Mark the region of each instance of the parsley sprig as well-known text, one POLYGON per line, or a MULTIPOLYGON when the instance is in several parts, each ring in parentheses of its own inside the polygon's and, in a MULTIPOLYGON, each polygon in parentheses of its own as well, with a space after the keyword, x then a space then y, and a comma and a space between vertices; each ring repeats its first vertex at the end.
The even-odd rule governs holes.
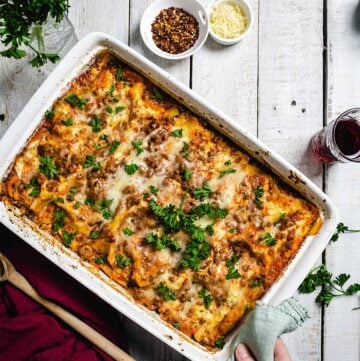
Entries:
POLYGON ((195 200, 196 199, 202 201, 206 198, 207 198, 211 197, 213 193, 208 182, 204 182, 202 186, 203 187, 196 187, 193 192, 195 200))
POLYGON ((203 299, 204 305, 207 310, 210 306, 213 300, 213 298, 211 294, 206 294, 206 289, 203 289, 198 292, 198 296, 203 299))
POLYGON ((228 272, 226 276, 227 281, 228 280, 233 279, 240 278, 241 276, 238 270, 235 265, 239 261, 240 257, 238 255, 234 255, 236 256, 232 256, 227 262, 226 260, 226 267, 228 267, 228 272))
POLYGON ((346 225, 345 227, 344 223, 338 223, 336 231, 331 238, 331 241, 335 242, 339 239, 339 235, 342 233, 355 233, 360 232, 360 229, 349 229, 346 225))
POLYGON ((176 294, 175 292, 170 290, 164 283, 165 282, 160 282, 160 283, 156 290, 157 290, 157 293, 162 296, 165 300, 169 301, 172 300, 176 300, 176 294))
POLYGON ((332 300, 337 297, 342 296, 350 296, 355 294, 360 291, 360 284, 358 283, 351 284, 350 286, 345 287, 346 282, 350 279, 350 275, 344 273, 340 274, 334 278, 332 274, 323 263, 313 269, 307 276, 302 283, 299 288, 300 293, 311 293, 315 291, 318 287, 322 288, 315 301, 328 307, 332 300))
POLYGON ((42 26, 49 17, 53 18, 57 24, 63 19, 70 6, 68 0, 44 0, 28 1, 14 0, 12 1, 2 1, 0 8, 0 39, 3 44, 8 47, 0 53, 4 57, 19 59, 24 57, 28 54, 23 48, 27 48, 35 53, 35 57, 31 59, 29 63, 35 67, 43 66, 47 61, 54 63, 60 59, 58 55, 54 53, 47 53, 43 51, 43 41, 42 26), (31 43, 31 37, 36 37, 40 46, 36 49, 31 43))
POLYGON ((261 207, 263 205, 263 201, 260 199, 262 198, 264 194, 264 190, 261 186, 257 186, 255 189, 254 193, 255 195, 255 204, 259 207, 261 207))
POLYGON ((26 188, 31 190, 29 193, 30 196, 34 197, 38 197, 40 193, 41 189, 41 188, 40 184, 38 180, 35 176, 33 177, 32 177, 29 183, 25 185, 26 188))
POLYGON ((178 244, 177 239, 172 239, 168 236, 166 235, 160 236, 154 233, 150 233, 145 236, 146 241, 153 247, 158 250, 162 250, 166 248, 168 248, 173 251, 180 251, 181 249, 180 245, 178 244))
POLYGON ((49 178, 55 178, 58 174, 59 170, 54 161, 51 157, 47 157, 40 156, 40 162, 39 171, 49 178))

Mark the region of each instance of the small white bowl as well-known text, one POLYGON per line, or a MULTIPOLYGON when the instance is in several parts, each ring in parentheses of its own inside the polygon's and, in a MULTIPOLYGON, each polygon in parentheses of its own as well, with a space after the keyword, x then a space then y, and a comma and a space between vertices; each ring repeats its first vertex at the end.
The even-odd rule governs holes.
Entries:
POLYGON ((234 2, 239 4, 239 5, 243 10, 248 18, 248 22, 246 30, 242 33, 239 37, 230 39, 225 39, 219 36, 213 32, 210 24, 209 29, 210 35, 214 41, 215 40, 218 43, 222 45, 232 45, 236 43, 245 38, 248 34, 252 26, 253 20, 253 15, 251 7, 247 1, 245 0, 214 0, 208 5, 207 10, 209 18, 210 19, 211 14, 213 6, 216 5, 221 2, 226 1, 234 2))
POLYGON ((163 58, 173 60, 183 59, 192 55, 202 47, 206 40, 209 32, 209 19, 206 10, 201 3, 196 0, 157 0, 147 7, 141 19, 140 26, 140 31, 143 41, 150 50, 157 55, 163 58), (186 51, 178 54, 171 54, 163 51, 155 45, 152 36, 151 26, 157 15, 164 9, 170 8, 173 7, 181 8, 196 18, 199 26, 199 36, 194 45, 186 51))

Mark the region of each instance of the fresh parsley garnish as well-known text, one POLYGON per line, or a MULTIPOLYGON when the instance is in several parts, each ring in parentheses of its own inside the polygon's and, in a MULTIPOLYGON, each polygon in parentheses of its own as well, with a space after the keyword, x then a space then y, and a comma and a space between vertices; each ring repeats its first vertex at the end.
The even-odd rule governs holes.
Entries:
POLYGON ((101 131, 101 127, 102 123, 100 119, 96 117, 93 118, 92 117, 88 124, 91 126, 93 134, 101 131))
POLYGON ((103 199, 103 200, 99 202, 96 206, 96 209, 101 213, 102 213, 103 218, 108 220, 109 219, 112 217, 112 214, 110 210, 110 205, 112 204, 113 200, 111 199, 103 199))
POLYGON ((215 345, 221 349, 223 349, 224 345, 225 347, 225 341, 223 339, 219 339, 215 341, 215 345))
POLYGON ((176 294, 175 292, 170 290, 164 283, 165 282, 161 282, 157 288, 157 293, 162 296, 165 300, 169 301, 172 300, 176 300, 176 294))
POLYGON ((262 286, 263 282, 261 278, 254 278, 250 283, 249 287, 251 288, 255 288, 260 287, 262 286))
POLYGON ((87 205, 94 206, 95 204, 95 199, 91 198, 87 198, 86 200, 85 198, 84 204, 87 205))
POLYGON ((210 224, 206 226, 205 229, 207 233, 211 236, 214 235, 214 230, 213 225, 210 225, 210 224))
POLYGON ((121 112, 126 109, 126 106, 122 105, 120 106, 116 106, 115 109, 115 114, 117 114, 121 112))
POLYGON ((234 255, 236 256, 232 256, 227 262, 226 260, 226 267, 228 267, 228 272, 226 276, 227 281, 228 280, 233 279, 240 278, 241 276, 238 270, 235 266, 235 264, 239 261, 240 257, 238 255, 234 255))
POLYGON ((141 154, 144 150, 143 145, 142 147, 143 143, 143 140, 139 139, 141 140, 136 141, 132 141, 132 144, 135 150, 136 150, 136 154, 137 156, 141 154))
POLYGON ((192 215, 195 215, 200 218, 204 216, 207 216, 212 219, 217 219, 219 218, 224 219, 227 215, 228 213, 227 209, 216 206, 212 206, 208 203, 204 203, 191 209, 189 213, 192 215))
POLYGON ((263 205, 263 201, 261 201, 261 197, 262 198, 264 194, 264 190, 261 186, 257 186, 255 189, 254 193, 255 195, 255 204, 259 207, 261 207, 263 205))
POLYGON ((63 239, 63 243, 66 247, 70 247, 72 241, 76 234, 75 232, 70 233, 65 231, 63 231, 62 235, 63 239))
POLYGON ((65 218, 67 214, 65 210, 61 208, 55 208, 53 212, 53 215, 54 221, 52 225, 52 230, 56 233, 62 228, 65 226, 65 218))
POLYGON ((92 239, 98 239, 100 236, 100 232, 96 231, 91 231, 89 235, 89 238, 92 239))
POLYGON ((96 161, 96 157, 93 155, 86 155, 85 161, 83 164, 83 169, 92 168, 93 171, 97 171, 101 169, 102 167, 101 163, 96 161))
POLYGON ((162 250, 166 248, 168 248, 172 250, 173 251, 178 251, 182 250, 176 239, 172 239, 166 235, 165 235, 161 237, 158 235, 154 233, 148 233, 145 238, 148 243, 154 248, 158 250, 162 250))
POLYGON ((113 141, 110 145, 110 153, 113 154, 114 154, 116 150, 119 146, 121 144, 120 141, 114 140, 116 141, 113 141))
POLYGON ((116 264, 119 268, 123 268, 129 266, 132 262, 130 258, 120 254, 119 254, 117 255, 116 256, 116 264))
POLYGON ((88 100, 84 98, 80 98, 77 94, 73 93, 65 97, 65 101, 69 104, 82 110, 83 110, 88 100))
POLYGON ((39 171, 49 178, 55 178, 58 174, 59 170, 54 161, 51 157, 46 157, 40 156, 40 162, 39 171))
POLYGON ((45 118, 49 119, 49 120, 53 119, 54 115, 54 108, 51 108, 45 111, 45 118))
POLYGON ((188 159, 190 155, 189 152, 190 147, 188 143, 187 142, 183 142, 183 147, 181 151, 182 156, 186 159, 188 159))
POLYGON ((198 296, 203 299, 204 305, 207 310, 210 306, 213 300, 213 298, 211 294, 206 294, 206 289, 202 289, 202 290, 198 292, 198 296))
POLYGON ((202 201, 206 198, 210 198, 213 193, 213 191, 211 190, 209 185, 208 182, 204 182, 202 186, 203 187, 196 187, 194 190, 194 198, 198 200, 202 201))
POLYGON ((31 188, 31 190, 29 193, 30 196, 34 197, 38 197, 40 193, 41 189, 40 184, 38 181, 38 180, 35 176, 31 178, 29 183, 24 186, 28 189, 31 188))
POLYGON ((160 100, 160 101, 164 100, 164 97, 162 93, 158 88, 154 87, 152 91, 151 98, 151 99, 160 100))
POLYGON ((345 227, 344 223, 338 223, 336 231, 331 238, 331 241, 336 242, 338 239, 340 234, 343 233, 355 233, 360 232, 360 229, 349 229, 346 225, 345 227))
POLYGON ((72 118, 69 118, 62 120, 62 124, 65 126, 71 126, 73 125, 73 121, 72 118))
POLYGON ((108 114, 112 114, 113 112, 113 108, 110 106, 106 106, 105 110, 108 114))
POLYGON ((192 174, 188 168, 185 168, 182 175, 182 179, 185 181, 187 181, 191 179, 192 175, 192 174))
POLYGON ((82 204, 78 201, 77 201, 74 206, 75 209, 79 209, 81 205, 82 204))
POLYGON ((275 246, 277 244, 277 240, 269 233, 265 233, 260 239, 261 241, 265 241, 265 244, 271 246, 275 246))
POLYGON ((132 175, 135 174, 139 167, 137 167, 139 166, 135 164, 131 164, 129 165, 125 165, 124 167, 125 171, 128 175, 132 175))
POLYGON ((123 229, 123 234, 129 236, 133 235, 134 234, 136 233, 127 227, 123 229))
POLYGON ((318 287, 321 287, 321 291, 316 298, 316 302, 323 304, 327 307, 335 297, 344 296, 350 296, 355 294, 360 291, 360 284, 358 283, 351 284, 350 286, 345 287, 345 283, 350 279, 350 275, 343 273, 334 278, 332 274, 327 270, 326 266, 322 264, 314 268, 307 276, 302 283, 299 288, 300 293, 311 293, 315 291, 318 287))
POLYGON ((120 81, 124 81, 125 79, 123 75, 122 65, 121 67, 119 64, 116 74, 116 80, 120 81))
POLYGON ((66 200, 73 201, 75 196, 77 192, 77 191, 76 187, 70 187, 69 192, 69 193, 66 198, 68 199, 66 200))
POLYGON ((183 136, 183 129, 179 128, 178 129, 174 129, 171 133, 171 134, 173 137, 182 138, 183 136))
POLYGON ((113 94, 115 90, 115 86, 113 83, 108 91, 107 90, 105 94, 108 95, 113 96, 113 94))
POLYGON ((230 166, 232 162, 230 159, 225 162, 224 161, 224 165, 229 166, 230 166))
POLYGON ((99 264, 100 265, 104 265, 106 263, 106 259, 107 259, 106 255, 102 255, 100 256, 95 259, 95 263, 99 264))
POLYGON ((227 169, 221 171, 218 178, 223 178, 225 175, 235 173, 236 171, 236 170, 231 168, 227 168, 227 169))
POLYGON ((150 193, 149 192, 145 192, 143 196, 144 199, 146 199, 150 198, 150 193))
POLYGON ((150 185, 149 188, 151 193, 155 195, 157 195, 159 190, 158 189, 158 188, 152 185, 150 185))

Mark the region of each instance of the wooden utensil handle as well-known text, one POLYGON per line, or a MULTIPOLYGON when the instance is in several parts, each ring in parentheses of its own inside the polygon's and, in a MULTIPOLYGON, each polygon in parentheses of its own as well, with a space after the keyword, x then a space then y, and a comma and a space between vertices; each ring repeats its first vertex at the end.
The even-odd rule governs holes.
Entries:
POLYGON ((116 360, 123 361, 135 361, 135 360, 113 343, 85 323, 69 312, 56 304, 42 297, 23 276, 14 269, 10 262, 6 260, 7 265, 10 263, 8 270, 8 281, 13 285, 18 288, 30 297, 42 305, 75 330, 103 351, 116 360))

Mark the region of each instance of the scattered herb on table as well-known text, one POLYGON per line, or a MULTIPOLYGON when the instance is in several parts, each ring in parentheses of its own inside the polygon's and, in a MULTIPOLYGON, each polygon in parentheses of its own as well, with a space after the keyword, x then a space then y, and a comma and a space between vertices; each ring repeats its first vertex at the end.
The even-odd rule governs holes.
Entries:
POLYGON ((320 292, 316 298, 316 302, 323 304, 327 307, 335 297, 344 296, 350 296, 355 294, 360 291, 360 283, 355 283, 345 287, 345 283, 350 279, 350 275, 343 273, 334 278, 331 272, 329 272, 325 265, 321 264, 313 269, 307 276, 302 283, 299 288, 300 293, 311 293, 315 291, 318 287, 322 288, 320 292))
POLYGON ((331 238, 331 241, 335 242, 339 239, 339 235, 342 233, 355 233, 360 232, 360 229, 349 229, 346 225, 345 227, 344 223, 338 223, 336 231, 331 238))

